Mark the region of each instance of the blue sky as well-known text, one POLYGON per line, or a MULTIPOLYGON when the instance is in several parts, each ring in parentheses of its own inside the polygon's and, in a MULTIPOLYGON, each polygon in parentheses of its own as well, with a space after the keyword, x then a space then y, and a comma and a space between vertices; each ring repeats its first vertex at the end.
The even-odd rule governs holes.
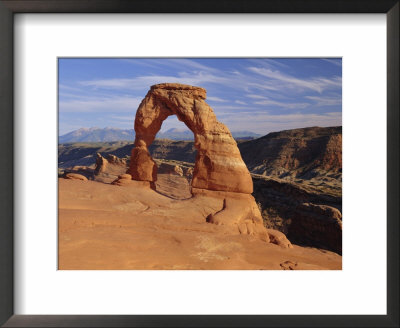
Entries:
MULTIPOLYGON (((136 109, 151 86, 158 83, 172 82, 201 86, 207 90, 207 103, 213 108, 218 119, 232 131, 248 130, 264 135, 270 132, 312 126, 333 126, 342 124, 342 59, 319 59, 275 58, 271 59, 259 58, 178 58, 174 59, 158 58, 151 59, 129 58, 96 58, 60 58, 59 63, 59 135, 84 127, 114 127, 124 129, 133 129, 136 109)), ((172 116, 163 122, 162 131, 172 128, 185 128, 184 124, 172 116)))

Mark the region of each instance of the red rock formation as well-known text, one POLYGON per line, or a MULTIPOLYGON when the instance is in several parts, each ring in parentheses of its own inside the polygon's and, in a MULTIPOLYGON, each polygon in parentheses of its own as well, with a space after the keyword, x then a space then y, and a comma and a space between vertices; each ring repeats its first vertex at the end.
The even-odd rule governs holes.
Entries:
POLYGON ((261 204, 261 212, 267 227, 279 230, 288 236, 291 241, 299 245, 315 247, 326 249, 341 254, 342 252, 342 215, 340 211, 342 207, 341 198, 341 193, 321 187, 315 187, 274 178, 267 177, 259 175, 253 175, 254 191, 254 196, 258 204, 261 204))
POLYGON ((342 162, 342 127, 314 127, 289 130, 271 133, 258 139, 238 144, 243 158, 247 166, 252 173, 288 179, 310 179, 316 177, 324 178, 329 177, 341 178, 342 162))
POLYGON ((132 150, 130 164, 128 172, 134 180, 155 182, 157 178, 157 166, 150 154, 148 148, 153 141, 163 122, 169 115, 176 115, 181 122, 182 120, 194 134, 197 153, 192 182, 192 193, 198 200, 198 204, 207 204, 207 198, 218 198, 222 200, 223 205, 220 210, 207 216, 207 221, 215 224, 229 226, 237 233, 255 235, 268 242, 272 242, 286 248, 292 246, 282 233, 278 232, 269 233, 263 224, 261 213, 251 194, 253 190, 253 183, 249 172, 241 157, 238 147, 229 130, 225 125, 218 121, 211 107, 205 102, 206 96, 206 89, 186 85, 165 83, 152 86, 150 90, 142 101, 136 113, 135 124, 135 146, 132 150))
POLYGON ((152 187, 151 182, 145 181, 140 181, 132 180, 132 178, 130 174, 122 174, 120 175, 119 175, 117 179, 116 179, 111 183, 112 185, 123 186, 130 186, 142 188, 146 188, 155 189, 153 188, 152 187))
POLYGON ((85 181, 89 180, 86 177, 80 174, 74 173, 66 173, 64 176, 65 179, 78 180, 85 181))
POLYGON ((109 154, 104 158, 100 153, 96 153, 96 166, 94 170, 94 180, 106 183, 110 183, 114 181, 117 177, 126 172, 127 163, 125 158, 121 159, 114 155, 109 154))
POLYGON ((158 173, 166 174, 170 174, 174 175, 183 176, 184 173, 183 172, 182 168, 178 165, 173 165, 166 163, 162 162, 158 167, 158 173))
POLYGON ((164 120, 171 115, 176 115, 180 121, 184 122, 193 133, 195 138, 195 146, 197 150, 196 162, 193 174, 192 187, 214 190, 248 193, 252 192, 252 181, 248 170, 242 159, 236 143, 227 127, 218 121, 212 109, 204 100, 206 96, 205 89, 186 85, 165 83, 152 86, 150 90, 141 103, 137 111, 135 121, 135 130, 136 134, 135 147, 132 152, 129 172, 135 180, 150 181, 156 181, 157 167, 148 150, 148 146, 152 143, 164 120))
POLYGON ((338 209, 325 205, 320 205, 309 203, 298 204, 296 208, 289 231, 289 236, 292 236, 299 244, 306 245, 314 245, 320 248, 328 249, 336 252, 342 255, 342 217, 341 213, 338 209))

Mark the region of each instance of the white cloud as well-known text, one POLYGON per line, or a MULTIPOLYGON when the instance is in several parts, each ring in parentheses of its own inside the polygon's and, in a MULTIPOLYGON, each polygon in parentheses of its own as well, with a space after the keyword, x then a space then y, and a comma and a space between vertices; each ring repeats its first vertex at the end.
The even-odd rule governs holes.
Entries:
POLYGON ((95 88, 116 89, 122 89, 139 90, 148 89, 152 85, 162 83, 178 83, 199 86, 205 83, 210 83, 227 84, 231 83, 231 80, 226 78, 208 73, 200 72, 193 74, 182 72, 177 76, 155 75, 141 76, 130 79, 125 78, 121 79, 107 79, 83 81, 79 82, 82 86, 90 86, 95 88))
POLYGON ((264 76, 276 81, 284 83, 281 87, 296 87, 300 91, 305 89, 309 89, 321 93, 328 88, 333 87, 341 87, 341 77, 336 76, 331 79, 323 78, 318 77, 309 79, 301 79, 282 73, 279 71, 266 68, 252 67, 247 68, 254 73, 264 76))
POLYGON ((210 72, 218 72, 218 70, 209 66, 204 65, 190 59, 178 58, 176 59, 168 59, 167 62, 168 64, 168 61, 176 66, 183 68, 183 67, 192 68, 199 70, 210 72))
POLYGON ((208 100, 216 102, 227 102, 227 100, 217 97, 207 97, 207 101, 208 100))
POLYGON ((277 106, 282 108, 291 109, 302 109, 307 107, 311 104, 307 103, 290 103, 280 102, 272 100, 269 100, 265 99, 267 100, 262 100, 254 102, 254 104, 260 105, 271 106, 277 106))
MULTIPOLYGON (((231 105, 219 104, 213 106, 214 111, 219 112, 217 113, 229 112, 233 114, 234 114, 242 110, 249 110, 249 107, 247 106, 239 106, 231 105)), ((265 114, 265 111, 264 112, 265 114)))
POLYGON ((133 123, 135 118, 135 114, 133 115, 111 115, 108 117, 112 120, 124 122, 127 122, 133 126, 133 123))
POLYGON ((61 113, 72 112, 114 112, 130 112, 135 113, 142 99, 135 97, 120 97, 98 98, 94 98, 89 97, 85 98, 82 98, 78 100, 64 100, 59 102, 59 110, 61 113))
POLYGON ((330 63, 337 66, 342 67, 342 61, 338 59, 328 59, 324 58, 326 59, 320 59, 322 60, 330 63))
POLYGON ((269 58, 252 58, 254 59, 249 59, 248 62, 251 62, 255 64, 260 65, 267 68, 272 68, 275 66, 283 67, 285 68, 289 67, 289 66, 280 62, 275 59, 269 58))
MULTIPOLYGON (((145 92, 152 85, 160 83, 179 83, 206 87, 208 84, 219 85, 236 90, 244 90, 251 93, 252 89, 267 91, 286 92, 290 89, 295 92, 301 92, 305 90, 311 90, 320 93, 327 89, 341 87, 341 78, 336 76, 331 78, 318 77, 306 79, 301 79, 267 67, 248 67, 247 71, 256 74, 247 74, 243 72, 233 71, 221 71, 211 68, 188 59, 165 59, 148 62, 152 65, 175 66, 177 74, 161 75, 144 75, 132 78, 97 79, 93 80, 80 81, 79 84, 84 87, 89 87, 93 89, 111 90, 113 89, 145 92), (198 69, 193 72, 192 68, 198 69)), ((210 101, 221 101, 221 97, 210 97, 210 101)))
POLYGON ((246 90, 247 92, 249 88, 255 88, 263 90, 276 91, 280 90, 279 89, 278 85, 272 83, 267 81, 263 81, 263 82, 246 82, 247 86, 246 90))
POLYGON ((315 126, 325 127, 330 126, 338 126, 342 125, 342 112, 335 112, 320 114, 302 114, 300 113, 284 115, 273 115, 260 112, 253 112, 251 113, 237 113, 236 115, 228 114, 221 116, 220 121, 227 125, 231 131, 240 130, 249 130, 264 135, 268 133, 288 129, 301 128, 315 126))
POLYGON ((243 101, 237 100, 235 100, 235 103, 238 104, 242 105, 246 105, 248 104, 243 101))
POLYGON ((292 103, 276 101, 264 96, 253 94, 246 94, 245 96, 249 98, 256 99, 258 100, 252 103, 258 105, 273 106, 277 106, 282 108, 291 109, 302 109, 307 107, 311 104, 307 103, 292 103))
POLYGON ((315 101, 317 106, 338 106, 342 104, 342 100, 340 96, 338 97, 331 97, 313 96, 305 96, 305 98, 315 101))
POLYGON ((201 64, 193 59, 185 58, 154 58, 150 59, 142 58, 137 59, 121 59, 121 61, 138 65, 148 66, 158 68, 163 68, 167 67, 175 69, 179 69, 181 71, 185 69, 194 69, 198 71, 213 72, 217 72, 218 70, 214 68, 201 64))
POLYGON ((64 84, 59 84, 58 89, 59 87, 59 91, 63 90, 66 91, 64 90, 71 91, 80 91, 82 90, 76 87, 69 86, 64 84))
POLYGON ((267 99, 269 98, 260 95, 252 94, 246 94, 245 96, 249 98, 258 99, 267 99))

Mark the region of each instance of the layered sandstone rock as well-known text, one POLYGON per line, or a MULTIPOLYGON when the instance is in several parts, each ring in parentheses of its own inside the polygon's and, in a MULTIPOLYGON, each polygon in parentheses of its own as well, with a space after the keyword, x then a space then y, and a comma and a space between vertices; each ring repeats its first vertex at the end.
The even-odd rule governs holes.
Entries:
POLYGON ((132 179, 131 175, 127 174, 122 174, 110 184, 114 185, 121 186, 127 187, 125 186, 137 188, 154 189, 154 187, 151 182, 145 181, 140 181, 132 180, 132 179))
POLYGON ((186 85, 165 83, 152 86, 150 90, 142 101, 136 113, 135 124, 135 146, 132 150, 130 164, 128 172, 134 180, 143 181, 154 183, 157 179, 157 165, 150 155, 148 148, 153 141, 163 122, 169 115, 176 115, 180 121, 184 122, 193 133, 195 138, 195 147, 197 151, 196 160, 191 183, 192 193, 198 204, 208 204, 207 199, 220 199, 222 206, 220 210, 206 213, 207 222, 232 227, 232 231, 243 234, 256 235, 264 241, 275 243, 285 248, 291 247, 290 243, 281 232, 269 232, 264 226, 260 211, 252 195, 253 189, 253 183, 249 172, 241 157, 238 147, 229 130, 225 125, 218 121, 211 107, 205 102, 206 96, 206 89, 186 85))
POLYGON ((252 173, 276 177, 287 180, 296 180, 301 179, 310 180, 315 178, 321 181, 332 181, 339 180, 341 183, 342 159, 342 126, 335 127, 313 127, 298 129, 294 129, 271 133, 258 139, 245 142, 239 144, 240 151, 247 166, 252 173))
POLYGON ((117 179, 116 179, 111 183, 114 185, 121 185, 119 186, 131 184, 132 178, 133 177, 129 174, 120 174, 117 179))
POLYGON ((193 174, 192 187, 211 190, 249 193, 253 192, 251 177, 247 168, 242 159, 236 143, 227 127, 218 121, 212 109, 205 101, 206 91, 202 88, 185 85, 164 83, 152 86, 150 90, 141 103, 137 111, 135 121, 135 130, 136 134, 135 147, 132 152, 129 172, 135 180, 156 181, 157 175, 157 167, 148 150, 148 146, 152 143, 164 120, 171 115, 176 115, 180 121, 184 122, 193 133, 195 138, 195 147, 197 151, 196 162, 193 174))
POLYGON ((302 184, 302 185, 280 179, 267 177, 253 174, 254 192, 254 196, 258 204, 260 204, 262 215, 267 227, 278 230, 286 234, 292 242, 302 245, 316 247, 326 249, 341 254, 342 250, 342 215, 340 211, 342 207, 341 198, 341 194, 337 195, 334 190, 302 184))
POLYGON ((86 181, 88 180, 85 176, 80 174, 74 173, 66 173, 64 176, 65 179, 77 180, 86 181))
POLYGON ((306 245, 315 245, 320 248, 324 248, 342 254, 342 215, 339 210, 331 206, 308 203, 302 203, 297 206, 295 211, 294 218, 290 227, 289 233, 299 244, 306 245))
POLYGON ((183 176, 183 172, 182 168, 178 165, 172 165, 168 163, 164 163, 163 161, 158 167, 158 173, 166 174, 170 174, 174 175, 183 176))
POLYGON ((118 177, 126 172, 127 164, 127 160, 124 158, 119 158, 115 155, 109 154, 104 158, 100 153, 96 153, 96 165, 94 171, 94 180, 106 183, 111 183, 117 179, 118 177))
MULTIPOLYGON (((191 163, 184 162, 180 161, 172 160, 154 159, 157 165, 158 171, 158 175, 161 174, 169 174, 182 176, 186 178, 190 183, 193 177, 193 171, 194 165, 191 163)), ((159 177, 157 177, 158 181, 159 177)))

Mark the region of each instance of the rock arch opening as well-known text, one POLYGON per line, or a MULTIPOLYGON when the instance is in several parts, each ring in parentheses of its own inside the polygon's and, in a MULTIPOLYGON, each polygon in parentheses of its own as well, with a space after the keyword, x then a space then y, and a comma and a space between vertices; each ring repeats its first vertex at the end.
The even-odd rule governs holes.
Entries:
POLYGON ((155 190, 165 196, 179 200, 184 200, 192 197, 191 190, 191 183, 193 175, 193 171, 196 155, 196 150, 194 146, 194 134, 188 129, 184 123, 179 121, 175 115, 170 115, 162 124, 161 130, 157 134, 153 143, 148 147, 151 155, 157 166, 157 179, 155 182, 155 190))
POLYGON ((197 151, 194 146, 194 135, 192 131, 188 129, 186 125, 183 122, 179 121, 175 115, 171 115, 163 122, 160 130, 156 135, 155 140, 148 148, 154 160, 155 159, 169 161, 174 161, 186 163, 194 166, 197 151))

